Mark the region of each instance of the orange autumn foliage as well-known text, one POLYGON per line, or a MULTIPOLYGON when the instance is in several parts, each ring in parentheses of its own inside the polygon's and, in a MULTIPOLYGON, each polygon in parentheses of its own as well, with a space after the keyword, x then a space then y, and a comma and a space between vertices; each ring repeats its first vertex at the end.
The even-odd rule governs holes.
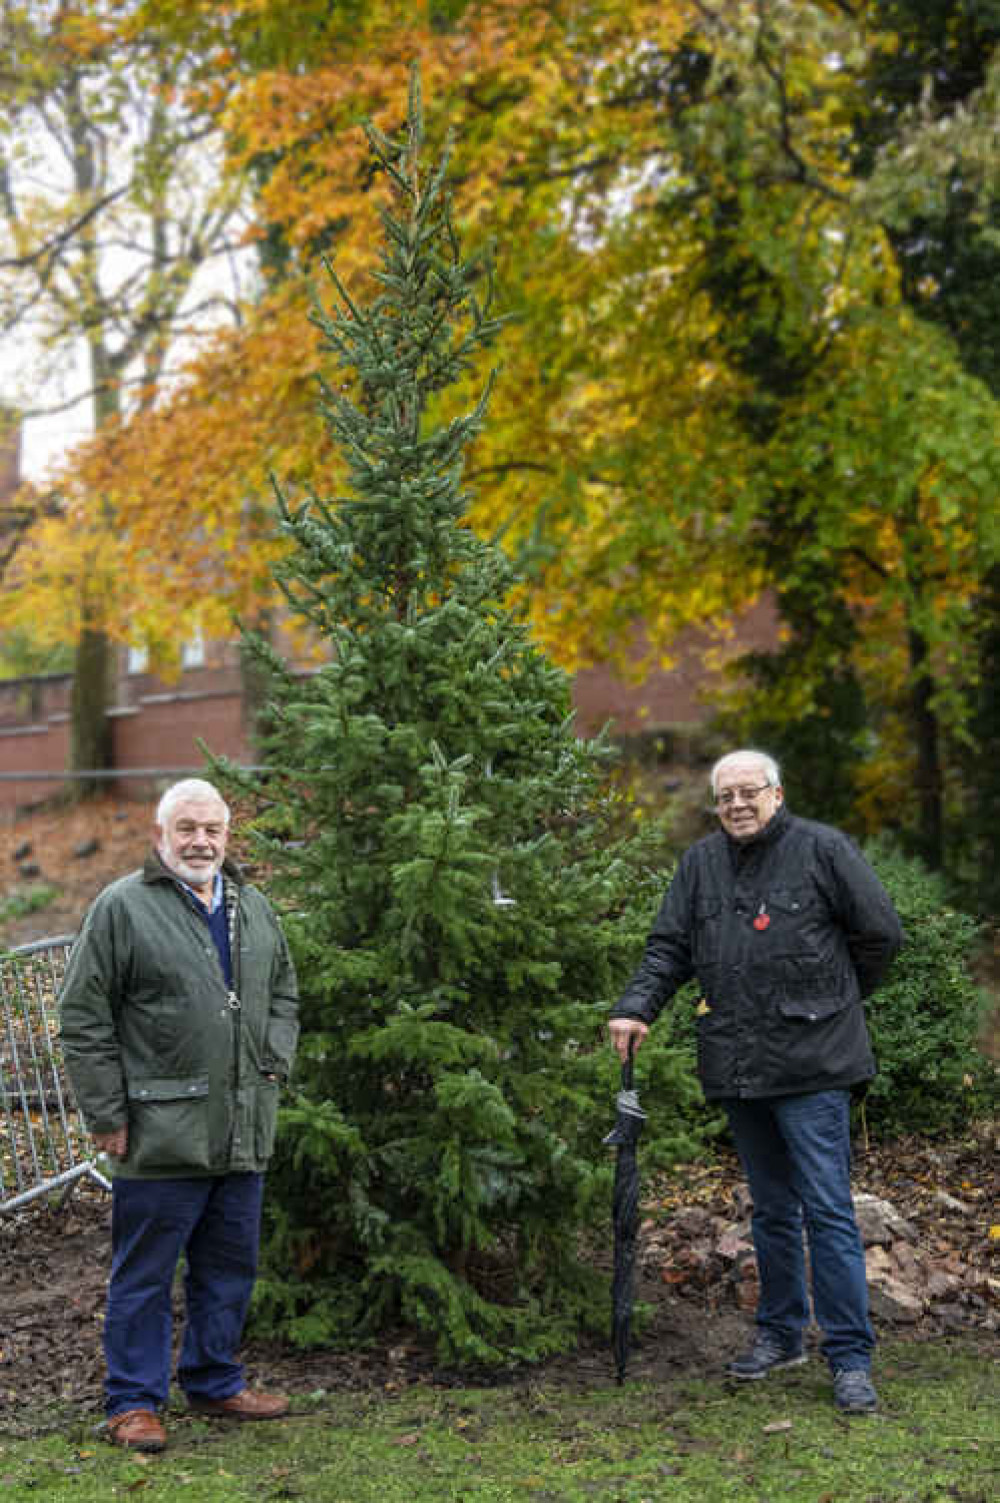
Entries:
MULTIPOLYGON (((503 525, 514 544, 530 534, 538 507, 563 493, 570 464, 587 466, 587 432, 615 431, 635 421, 637 373, 599 388, 573 375, 588 310, 599 308, 606 286, 643 272, 632 246, 620 247, 608 233, 601 201, 624 172, 638 174, 659 149, 656 100, 631 102, 626 135, 617 131, 616 67, 627 71, 635 45, 670 48, 692 17, 690 5, 586 5, 509 0, 469 8, 452 30, 429 25, 426 6, 371 5, 348 42, 336 24, 307 60, 240 73, 233 51, 233 29, 281 9, 254 0, 200 8, 210 45, 193 86, 224 99, 231 168, 256 182, 256 224, 251 234, 268 254, 277 240, 279 268, 237 329, 213 334, 188 366, 175 393, 103 432, 74 454, 64 482, 68 508, 21 554, 23 589, 8 600, 8 619, 37 615, 39 599, 54 633, 73 632, 71 588, 85 534, 102 561, 105 625, 112 634, 164 641, 182 616, 197 608, 211 627, 266 601, 275 547, 267 474, 336 494, 337 473, 325 448, 313 377, 323 363, 307 313, 313 286, 324 295, 320 252, 329 253, 348 287, 362 287, 369 279, 382 192, 369 175, 362 117, 390 131, 403 115, 410 65, 420 64, 432 144, 453 133, 452 176, 461 231, 473 243, 494 240, 501 300, 515 317, 503 342, 493 424, 474 455, 475 521, 491 530, 503 525), (113 527, 103 534, 95 497, 113 500, 113 527), (587 184, 587 202, 573 198, 577 183, 587 184)), ((600 515, 606 487, 588 484, 587 511, 600 515)), ((650 394, 662 383, 662 366, 647 362, 650 394)), ((195 25, 199 6, 177 10, 178 24, 195 25)), ((535 608, 540 628, 549 626, 552 599, 535 608)), ((150 6, 161 23, 173 6, 150 6)))

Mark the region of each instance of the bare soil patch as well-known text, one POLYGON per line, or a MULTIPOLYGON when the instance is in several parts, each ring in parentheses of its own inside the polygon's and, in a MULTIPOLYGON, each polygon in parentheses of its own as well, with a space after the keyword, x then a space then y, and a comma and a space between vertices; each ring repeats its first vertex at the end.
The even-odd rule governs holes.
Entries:
MULTIPOLYGON (((85 1182, 61 1208, 41 1202, 0 1220, 0 1425, 10 1433, 53 1404, 96 1413, 100 1408, 103 1365, 100 1338, 110 1241, 110 1201, 97 1187, 85 1182)), ((752 1319, 744 1260, 720 1256, 721 1228, 746 1228, 746 1205, 735 1160, 724 1155, 712 1166, 690 1166, 646 1185, 637 1295, 648 1315, 635 1340, 628 1376, 645 1379, 719 1373, 730 1356, 745 1342, 752 1319)), ((924 1299, 921 1313, 900 1323, 877 1315, 877 1326, 923 1341, 958 1329, 980 1342, 992 1361, 1000 1354, 1000 1124, 985 1123, 949 1142, 910 1140, 859 1150, 855 1188, 887 1200, 916 1231, 912 1251, 921 1268, 950 1273, 946 1296, 924 1299)), ((0 814, 0 944, 7 947, 75 930, 90 901, 107 882, 140 865, 151 843, 152 804, 106 797, 78 806, 45 805, 23 814, 0 814), (57 889, 44 908, 12 917, 11 909, 37 888, 57 889)), ((249 1341, 245 1353, 249 1376, 298 1394, 349 1387, 397 1388, 410 1383, 535 1382, 538 1370, 498 1374, 445 1372, 408 1333, 395 1333, 371 1350, 300 1352, 273 1342, 249 1341)), ((584 1340, 577 1351, 546 1366, 544 1377, 583 1386, 610 1382, 614 1368, 605 1342, 584 1340)))
MULTIPOLYGON (((106 794, 77 804, 52 800, 21 810, 0 809, 0 947, 10 948, 51 936, 74 933, 91 902, 108 883, 141 866, 153 843, 155 798, 124 798, 106 794)), ((243 857, 236 817, 230 850, 237 861, 243 857)))
POLYGON ((52 801, 24 810, 0 810, 0 944, 7 949, 47 937, 74 932, 91 901, 106 884, 140 865, 152 842, 153 804, 149 801, 132 801, 105 796, 76 805, 52 801), (33 900, 45 898, 45 902, 33 908, 33 900))
MULTIPOLYGON (((18 1431, 54 1405, 97 1414, 101 1405, 102 1357, 100 1339, 110 1238, 110 1200, 86 1182, 62 1208, 38 1204, 0 1221, 0 1430, 18 1431)), ((921 1316, 900 1322, 876 1316, 877 1329, 920 1342, 957 1332, 982 1343, 985 1361, 1000 1359, 1000 1238, 993 1234, 1000 1195, 997 1124, 983 1124, 953 1142, 933 1143, 911 1140, 873 1148, 859 1157, 856 1189, 885 1198, 915 1229, 918 1255, 961 1273, 947 1298, 926 1301, 921 1316)), ((735 1161, 725 1156, 713 1166, 688 1166, 647 1186, 636 1292, 647 1315, 634 1340, 628 1377, 647 1380, 721 1374, 726 1361, 745 1343, 752 1322, 738 1275, 722 1269, 710 1252, 692 1258, 691 1213, 726 1222, 743 1213, 742 1187, 735 1161)), ((613 1361, 604 1341, 583 1340, 577 1350, 538 1369, 474 1373, 443 1370, 430 1351, 404 1332, 395 1332, 374 1347, 358 1351, 299 1351, 273 1341, 248 1340, 244 1353, 250 1380, 282 1387, 293 1394, 363 1388, 393 1391, 409 1384, 534 1383, 540 1378, 585 1387, 608 1383, 613 1377, 613 1361)))

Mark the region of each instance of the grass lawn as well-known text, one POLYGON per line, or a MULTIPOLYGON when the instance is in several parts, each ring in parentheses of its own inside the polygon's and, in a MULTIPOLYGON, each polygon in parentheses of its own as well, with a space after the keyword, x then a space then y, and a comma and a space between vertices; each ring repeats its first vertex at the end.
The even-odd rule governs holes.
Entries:
POLYGON ((85 1503, 114 1499, 186 1499, 217 1503, 302 1499, 343 1503, 572 1503, 634 1503, 661 1498, 683 1503, 780 1503, 995 1503, 1000 1497, 1000 1345, 955 1338, 924 1343, 883 1342, 877 1372, 883 1407, 878 1416, 845 1418, 833 1410, 825 1368, 818 1362, 760 1383, 731 1388, 717 1379, 576 1389, 537 1379, 502 1388, 461 1390, 416 1386, 398 1392, 322 1393, 296 1399, 293 1416, 284 1422, 241 1426, 189 1417, 180 1409, 167 1417, 171 1444, 163 1455, 143 1458, 108 1447, 93 1422, 38 1414, 30 1439, 21 1416, 18 1439, 0 1433, 0 1499, 85 1503))

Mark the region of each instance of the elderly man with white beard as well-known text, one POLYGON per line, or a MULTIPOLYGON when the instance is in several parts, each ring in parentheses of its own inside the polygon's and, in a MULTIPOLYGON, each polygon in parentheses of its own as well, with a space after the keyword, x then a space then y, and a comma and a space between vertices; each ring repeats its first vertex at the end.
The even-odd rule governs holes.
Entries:
POLYGON ((167 1439, 160 1413, 167 1403, 170 1380, 173 1277, 182 1253, 185 1258, 186 1325, 176 1375, 192 1410, 238 1420, 275 1419, 288 1412, 287 1398, 250 1389, 236 1355, 256 1274, 264 1173, 273 1148, 279 1088, 290 1071, 298 1030, 295 974, 285 940, 270 904, 226 856, 230 812, 215 786, 201 779, 187 779, 166 790, 155 813, 155 846, 142 869, 111 884, 94 900, 72 950, 60 996, 62 1044, 76 1098, 97 1146, 109 1155, 113 1170, 112 1257, 104 1332, 108 1439, 127 1449, 162 1451, 167 1439))

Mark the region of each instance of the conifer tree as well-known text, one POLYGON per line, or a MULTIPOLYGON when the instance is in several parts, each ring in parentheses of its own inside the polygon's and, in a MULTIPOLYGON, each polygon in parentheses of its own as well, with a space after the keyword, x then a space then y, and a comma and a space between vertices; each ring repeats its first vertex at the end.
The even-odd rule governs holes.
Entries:
MULTIPOLYGON (((291 610, 330 646, 326 664, 303 680, 256 639, 274 687, 259 833, 296 957, 303 1000, 301 1055, 271 1177, 270 1265, 260 1285, 264 1309, 299 1341, 332 1341, 399 1324, 433 1335, 442 1358, 486 1362, 541 1355, 573 1340, 582 1316, 605 1317, 604 1288, 578 1259, 579 1236, 598 1202, 605 1217, 609 1165, 600 1138, 611 1122, 615 1070, 603 1033, 608 1004, 637 958, 664 881, 633 837, 615 839, 599 743, 580 741, 573 728, 567 678, 536 648, 509 601, 513 577, 504 553, 464 524, 463 452, 485 420, 486 393, 473 409, 446 422, 434 402, 497 336, 487 261, 463 258, 448 215, 447 154, 424 176, 418 80, 414 77, 407 125, 398 140, 367 127, 374 163, 392 185, 375 291, 368 306, 351 297, 330 267, 333 310, 314 309, 337 376, 322 386, 323 411, 350 478, 345 495, 292 502, 277 488, 283 528, 294 546, 278 574, 291 610)), ((682 1053, 666 1045, 647 1054, 666 1118, 697 1091, 682 1053)))

